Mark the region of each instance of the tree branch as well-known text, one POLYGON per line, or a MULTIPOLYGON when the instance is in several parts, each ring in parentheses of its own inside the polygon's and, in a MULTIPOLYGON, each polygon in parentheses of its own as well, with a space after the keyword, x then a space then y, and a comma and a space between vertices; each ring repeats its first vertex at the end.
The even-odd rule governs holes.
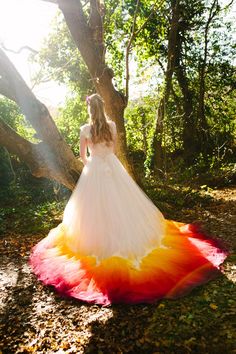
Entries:
POLYGON ((8 58, 4 52, 0 48, 0 94, 2 94, 13 100, 20 106, 22 111, 26 118, 31 124, 37 132, 40 138, 44 141, 48 141, 50 146, 55 146, 55 143, 59 141, 63 143, 63 140, 48 110, 43 103, 38 100, 37 99, 8 58))
POLYGON ((235 1, 236 0, 232 0, 226 5, 225 6, 224 8, 223 6, 223 10, 227 10, 235 1))
MULTIPOLYGON (((22 111, 26 118, 31 124, 35 129, 39 135, 40 139, 47 141, 53 138, 57 140, 63 140, 59 133, 51 116, 47 109, 34 95, 8 58, 4 52, 0 48, 0 74, 2 83, 0 87, 2 90, 0 93, 5 95, 9 98, 14 100, 21 108, 22 111)), ((49 143, 49 144, 53 145, 53 142, 49 143)))
POLYGON ((0 44, 2 48, 6 51, 7 51, 17 54, 21 53, 24 50, 28 50, 35 54, 39 54, 37 53, 39 52, 29 46, 26 45, 21 47, 17 50, 12 50, 14 49, 7 48, 3 42, 0 43, 0 44))
POLYGON ((32 174, 36 177, 45 177, 56 181, 64 185, 69 189, 73 189, 75 185, 75 182, 63 173, 63 169, 61 165, 59 165, 57 160, 55 156, 47 144, 41 142, 37 144, 34 144, 25 139, 18 134, 0 118, 0 145, 5 147, 7 151, 19 157, 21 161, 25 162, 29 168, 32 174))

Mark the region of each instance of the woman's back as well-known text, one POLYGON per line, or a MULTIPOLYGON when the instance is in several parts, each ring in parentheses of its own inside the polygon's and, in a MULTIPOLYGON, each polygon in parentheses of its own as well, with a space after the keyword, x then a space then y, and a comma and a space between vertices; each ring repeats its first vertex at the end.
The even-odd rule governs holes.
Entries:
POLYGON ((90 124, 86 124, 81 127, 81 133, 86 139, 89 150, 90 156, 97 156, 104 157, 109 154, 115 152, 115 148, 116 132, 116 126, 114 122, 112 121, 108 121, 108 122, 112 136, 112 141, 108 142, 104 141, 93 144, 91 137, 91 126, 90 124))

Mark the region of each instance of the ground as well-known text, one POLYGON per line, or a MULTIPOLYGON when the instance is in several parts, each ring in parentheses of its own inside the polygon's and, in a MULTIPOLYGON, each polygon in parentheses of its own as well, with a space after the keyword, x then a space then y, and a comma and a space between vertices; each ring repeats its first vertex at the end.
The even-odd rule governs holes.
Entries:
POLYGON ((222 268, 222 275, 205 285, 194 289, 189 295, 177 300, 162 300, 150 305, 145 304, 135 305, 114 305, 107 307, 86 304, 72 299, 63 298, 54 292, 53 288, 43 286, 30 271, 27 263, 31 247, 47 234, 43 232, 29 233, 22 234, 14 219, 14 227, 8 226, 2 234, 0 241, 1 260, 0 275, 1 332, 0 347, 0 353, 8 354, 15 353, 106 353, 185 354, 191 353, 212 354, 222 353, 227 354, 234 352, 235 334, 233 327, 233 321, 235 313, 235 282, 236 278, 234 262, 235 258, 236 214, 236 187, 229 187, 221 189, 212 189, 202 186, 199 191, 194 194, 178 188, 172 191, 175 199, 182 202, 173 204, 167 199, 160 201, 160 190, 155 192, 155 187, 151 188, 149 192, 151 196, 156 196, 156 204, 164 211, 165 217, 186 222, 195 222, 201 220, 202 225, 209 234, 215 235, 225 242, 231 253, 222 268))

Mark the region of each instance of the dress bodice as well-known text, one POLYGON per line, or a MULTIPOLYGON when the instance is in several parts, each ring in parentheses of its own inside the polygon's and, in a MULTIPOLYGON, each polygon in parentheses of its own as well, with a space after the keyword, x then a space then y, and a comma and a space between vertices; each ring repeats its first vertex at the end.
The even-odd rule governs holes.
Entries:
POLYGON ((115 152, 114 151, 114 143, 116 132, 116 126, 114 122, 109 120, 108 124, 109 124, 112 135, 113 141, 112 140, 109 144, 106 142, 101 142, 94 144, 91 139, 91 131, 90 133, 91 128, 90 124, 86 124, 81 127, 81 134, 82 134, 86 137, 90 156, 94 156, 105 157, 110 154, 115 152))

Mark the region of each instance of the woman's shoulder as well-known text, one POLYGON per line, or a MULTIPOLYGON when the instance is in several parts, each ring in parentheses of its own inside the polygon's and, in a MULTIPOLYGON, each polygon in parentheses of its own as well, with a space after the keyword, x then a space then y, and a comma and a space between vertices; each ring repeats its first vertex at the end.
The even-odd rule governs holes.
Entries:
POLYGON ((108 124, 113 125, 111 126, 116 126, 115 122, 113 120, 109 119, 108 121, 107 119, 108 124))
POLYGON ((80 125, 80 130, 83 130, 91 126, 90 125, 89 123, 87 123, 83 124, 81 127, 80 125))
POLYGON ((88 138, 90 133, 90 124, 88 123, 85 124, 80 127, 80 130, 81 134, 88 138))
POLYGON ((116 132, 116 123, 114 121, 110 120, 109 119, 108 123, 110 126, 113 132, 116 132))

